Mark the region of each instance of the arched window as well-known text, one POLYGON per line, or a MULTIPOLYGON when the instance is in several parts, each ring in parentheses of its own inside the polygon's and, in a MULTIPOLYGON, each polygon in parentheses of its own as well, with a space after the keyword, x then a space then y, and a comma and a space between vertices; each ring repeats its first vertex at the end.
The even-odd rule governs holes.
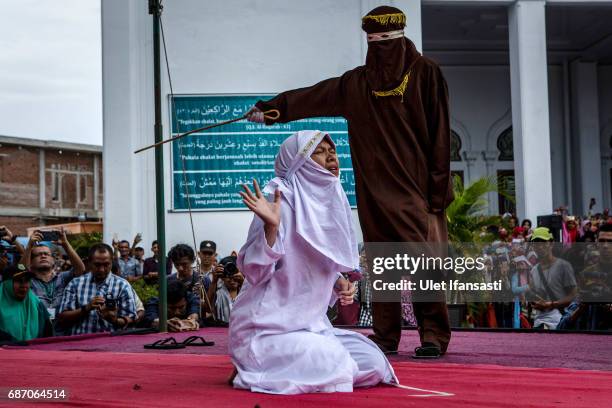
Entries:
POLYGON ((497 147, 499 151, 498 161, 514 161, 513 150, 513 134, 512 127, 509 127, 500 134, 497 140, 497 147))
POLYGON ((451 130, 451 140, 450 151, 451 161, 462 161, 460 153, 462 146, 461 138, 460 137, 456 132, 451 130))

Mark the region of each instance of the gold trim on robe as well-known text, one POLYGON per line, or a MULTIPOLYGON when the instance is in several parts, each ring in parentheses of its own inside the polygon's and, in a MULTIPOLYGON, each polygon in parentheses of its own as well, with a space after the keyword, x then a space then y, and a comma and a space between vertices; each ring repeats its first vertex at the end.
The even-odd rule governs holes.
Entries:
POLYGON ((397 96, 401 96, 402 103, 403 101, 403 96, 410 78, 411 70, 404 76, 404 78, 400 85, 393 89, 386 91, 372 91, 372 94, 377 97, 397 96))

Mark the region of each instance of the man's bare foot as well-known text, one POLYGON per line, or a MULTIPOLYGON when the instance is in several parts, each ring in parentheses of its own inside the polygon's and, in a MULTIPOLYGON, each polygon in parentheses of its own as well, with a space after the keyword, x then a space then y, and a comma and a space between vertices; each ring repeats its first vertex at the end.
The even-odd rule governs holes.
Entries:
POLYGON ((228 379, 228 385, 233 386, 233 382, 238 373, 237 369, 234 367, 233 366, 233 370, 229 378, 228 379))

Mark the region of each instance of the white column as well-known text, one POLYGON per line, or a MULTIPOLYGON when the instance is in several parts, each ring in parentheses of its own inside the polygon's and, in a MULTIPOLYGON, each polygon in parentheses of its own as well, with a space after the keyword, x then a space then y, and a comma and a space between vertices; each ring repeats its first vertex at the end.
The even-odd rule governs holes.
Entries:
POLYGON ((478 178, 474 171, 475 165, 481 152, 477 151, 463 151, 463 158, 466 164, 466 168, 465 183, 466 186, 472 183, 478 178))
MULTIPOLYGON (((500 152, 494 151, 484 151, 482 152, 486 167, 486 177, 496 177, 495 166, 500 152)), ((493 192, 489 192, 487 195, 489 206, 489 214, 493 215, 498 213, 498 206, 499 206, 497 193, 493 192)))
POLYGON ((535 0, 520 0, 509 7, 509 35, 512 113, 516 185, 517 215, 521 218, 529 218, 535 221, 538 215, 550 214, 552 210, 552 182, 549 119, 545 16, 545 1, 535 0))
MULTIPOLYGON (((101 5, 102 19, 103 108, 103 180, 104 202, 104 238, 108 243, 116 232, 121 239, 131 240, 137 232, 142 232, 146 243, 156 238, 155 205, 154 150, 135 155, 133 150, 154 143, 153 118, 153 95, 152 16, 148 14, 147 1, 104 0, 101 5)), ((162 77, 165 81, 165 66, 162 61, 162 77)), ((165 164, 169 162, 168 147, 165 154, 165 164)), ((164 123, 164 138, 168 138, 167 127, 164 123)), ((163 119, 167 117, 168 111, 163 108, 163 119)), ((171 187, 166 184, 166 196, 171 187)), ((166 89, 162 87, 162 94, 166 94, 166 89)), ((190 88, 200 90, 204 88, 190 88)))
POLYGON ((571 97, 573 149, 574 163, 574 176, 575 184, 573 205, 573 211, 578 214, 585 214, 588 210, 590 199, 595 197, 597 204, 594 208, 595 212, 603 210, 603 185, 601 163, 598 159, 602 155, 600 138, 597 67, 597 62, 587 62, 575 61, 571 63, 570 70, 572 88, 570 93, 571 97))
POLYGON ((39 206, 42 211, 46 206, 46 172, 45 168, 46 164, 45 155, 45 150, 41 148, 39 150, 39 206))

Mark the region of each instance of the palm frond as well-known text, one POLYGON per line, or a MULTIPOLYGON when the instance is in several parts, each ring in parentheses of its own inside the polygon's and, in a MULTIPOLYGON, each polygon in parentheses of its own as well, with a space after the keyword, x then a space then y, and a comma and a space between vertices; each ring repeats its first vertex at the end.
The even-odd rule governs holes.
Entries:
POLYGON ((498 192, 498 183, 495 177, 487 177, 481 178, 475 181, 467 187, 463 186, 461 180, 458 176, 454 176, 453 183, 455 198, 453 202, 447 207, 446 213, 448 221, 449 240, 452 242, 481 242, 483 239, 488 242, 492 237, 481 236, 481 230, 488 225, 497 222, 498 217, 484 215, 488 205, 488 201, 486 195, 491 192, 498 192))

